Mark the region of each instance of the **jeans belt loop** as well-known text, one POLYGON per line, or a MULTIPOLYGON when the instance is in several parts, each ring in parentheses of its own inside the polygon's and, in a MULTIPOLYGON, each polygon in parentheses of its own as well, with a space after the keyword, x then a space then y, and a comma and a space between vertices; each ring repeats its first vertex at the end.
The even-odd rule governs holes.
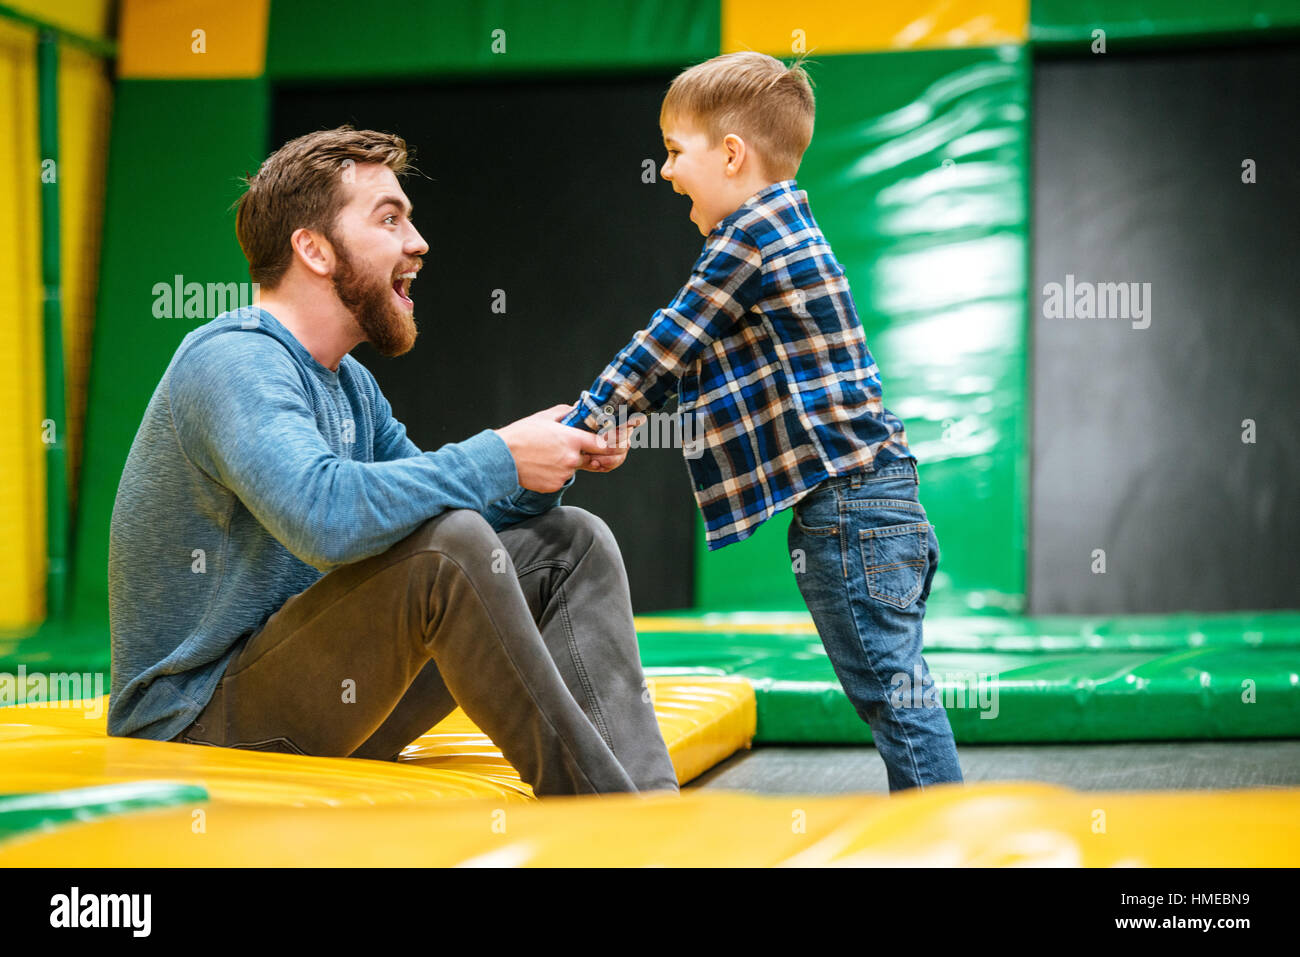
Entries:
POLYGON ((850 478, 850 488, 856 490, 862 486, 863 477, 861 472, 857 471, 852 474, 850 478))

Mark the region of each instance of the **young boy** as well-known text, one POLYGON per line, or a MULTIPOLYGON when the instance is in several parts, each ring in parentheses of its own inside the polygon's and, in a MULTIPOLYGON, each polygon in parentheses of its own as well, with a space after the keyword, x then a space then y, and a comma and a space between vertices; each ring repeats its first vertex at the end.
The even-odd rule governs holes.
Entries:
POLYGON ((710 550, 741 541, 780 509, 794 509, 788 539, 798 585, 840 681, 885 761, 890 791, 963 780, 951 728, 921 653, 924 610, 939 557, 937 538, 918 499, 916 466, 900 420, 883 406, 881 383, 841 268, 793 180, 814 128, 814 96, 804 69, 747 51, 720 56, 686 70, 672 82, 659 119, 668 156, 660 174, 692 202, 690 217, 707 241, 687 283, 602 373, 564 422, 601 431, 617 418, 660 408, 676 389, 681 416, 695 415, 696 455, 687 459, 710 550))

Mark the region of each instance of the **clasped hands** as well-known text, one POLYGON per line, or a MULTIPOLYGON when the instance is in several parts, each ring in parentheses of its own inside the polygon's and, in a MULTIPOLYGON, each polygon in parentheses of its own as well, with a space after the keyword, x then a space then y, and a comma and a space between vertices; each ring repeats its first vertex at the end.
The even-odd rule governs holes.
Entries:
POLYGON ((571 405, 557 405, 495 430, 496 434, 506 442, 514 459, 521 486, 537 492, 555 492, 564 486, 576 471, 607 472, 619 467, 627 457, 631 432, 646 421, 643 415, 635 415, 621 427, 607 430, 599 435, 560 424, 561 420, 576 408, 571 405))

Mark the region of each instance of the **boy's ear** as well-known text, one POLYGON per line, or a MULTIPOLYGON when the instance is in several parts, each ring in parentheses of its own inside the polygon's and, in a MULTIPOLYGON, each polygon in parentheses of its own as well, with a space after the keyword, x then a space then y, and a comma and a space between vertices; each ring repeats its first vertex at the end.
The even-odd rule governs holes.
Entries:
POLYGON ((723 146, 727 156, 727 162, 726 171, 729 175, 739 173, 743 167, 747 154, 747 147, 743 139, 735 133, 729 133, 723 139, 723 146))

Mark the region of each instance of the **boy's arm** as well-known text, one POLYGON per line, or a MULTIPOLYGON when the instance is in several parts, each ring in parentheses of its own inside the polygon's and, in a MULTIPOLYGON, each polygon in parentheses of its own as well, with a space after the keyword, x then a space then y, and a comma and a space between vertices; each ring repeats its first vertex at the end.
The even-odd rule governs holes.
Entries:
POLYGON ((762 257, 754 241, 734 224, 711 235, 687 282, 668 306, 656 312, 647 328, 637 333, 580 399, 573 412, 562 420, 564 424, 597 431, 621 405, 629 406, 629 413, 656 410, 666 403, 680 378, 706 347, 729 330, 761 297, 762 257))

